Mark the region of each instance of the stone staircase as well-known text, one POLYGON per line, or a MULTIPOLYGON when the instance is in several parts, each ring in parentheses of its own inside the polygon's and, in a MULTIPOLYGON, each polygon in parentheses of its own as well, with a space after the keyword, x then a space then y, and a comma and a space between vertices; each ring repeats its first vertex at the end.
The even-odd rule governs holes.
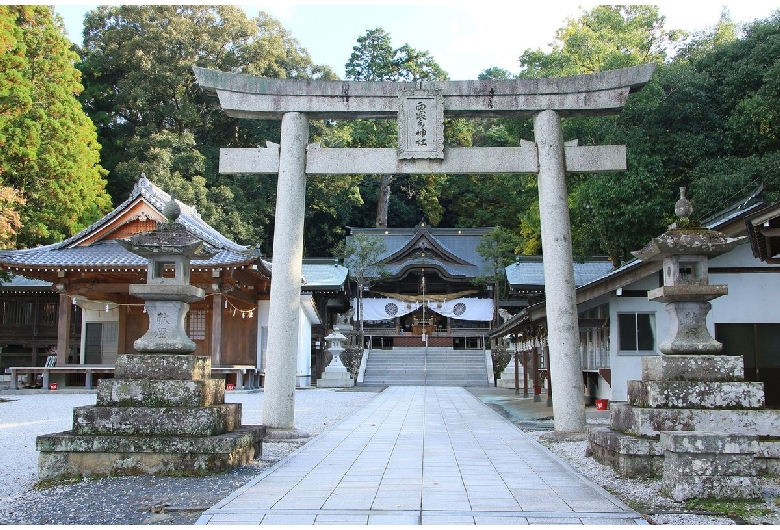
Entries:
POLYGON ((487 370, 484 350, 455 350, 443 347, 424 348, 395 348, 391 350, 371 350, 368 356, 363 382, 364 386, 393 385, 424 386, 488 386, 487 370))

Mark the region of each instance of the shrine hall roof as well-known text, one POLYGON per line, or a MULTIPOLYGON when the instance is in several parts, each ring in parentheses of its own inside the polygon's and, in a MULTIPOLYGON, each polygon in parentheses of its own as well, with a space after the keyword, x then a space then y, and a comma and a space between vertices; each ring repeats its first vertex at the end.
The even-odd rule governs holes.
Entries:
POLYGON ((361 234, 378 237, 383 242, 384 250, 380 258, 386 271, 394 275, 409 267, 438 267, 448 275, 471 278, 489 273, 487 261, 477 252, 481 238, 493 232, 494 228, 431 228, 422 223, 415 228, 350 228, 351 236, 361 234))
MULTIPOLYGON (((146 259, 127 250, 118 243, 118 234, 122 227, 142 216, 146 219, 163 220, 163 209, 171 197, 143 176, 134 187, 128 199, 102 218, 75 235, 61 242, 29 249, 0 251, 0 265, 23 274, 25 269, 58 268, 105 268, 144 267, 148 264, 146 259), (128 213, 133 207, 140 208, 141 213, 131 218, 128 213)), ((227 238, 201 219, 196 209, 177 200, 182 212, 177 220, 188 232, 205 242, 216 253, 212 258, 205 260, 191 260, 191 267, 215 267, 231 265, 257 264, 268 273, 268 262, 262 260, 254 249, 238 244, 227 238)))

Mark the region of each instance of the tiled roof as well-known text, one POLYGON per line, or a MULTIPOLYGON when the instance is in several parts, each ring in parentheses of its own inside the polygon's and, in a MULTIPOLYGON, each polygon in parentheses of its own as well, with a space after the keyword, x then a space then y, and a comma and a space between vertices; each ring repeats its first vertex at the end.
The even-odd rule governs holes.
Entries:
MULTIPOLYGON (((29 249, 0 251, 0 262, 12 267, 60 267, 64 268, 83 267, 103 268, 108 267, 146 267, 147 259, 128 251, 115 240, 100 240, 88 246, 78 246, 79 242, 86 239, 95 232, 120 216, 125 209, 140 197, 147 201, 152 207, 161 212, 171 197, 143 176, 134 188, 129 198, 111 212, 92 225, 73 236, 59 243, 29 249)), ((178 201, 182 212, 177 221, 190 233, 203 241, 217 251, 213 257, 207 260, 191 260, 191 266, 206 267, 260 262, 263 266, 268 264, 258 258, 254 250, 236 243, 225 237, 201 219, 195 209, 178 201)))
POLYGON ((344 284, 346 280, 348 272, 347 268, 339 264, 334 260, 318 260, 315 262, 310 260, 302 263, 302 272, 305 282, 302 286, 303 291, 330 288, 341 288, 344 284))
POLYGON ((418 234, 419 230, 426 230, 432 240, 444 250, 462 261, 473 265, 458 265, 435 260, 420 261, 416 259, 407 261, 401 266, 391 266, 385 267, 389 272, 393 273, 410 264, 429 264, 438 265, 451 275, 473 277, 489 274, 489 263, 476 251, 482 237, 491 233, 494 228, 433 228, 429 227, 401 228, 350 228, 352 235, 361 234, 378 237, 384 242, 385 250, 382 254, 381 259, 385 259, 395 254, 404 248, 418 234))
MULTIPOLYGON (((77 234, 55 245, 58 248, 65 248, 73 246, 116 218, 131 204, 140 196, 161 214, 166 203, 170 201, 171 196, 155 185, 143 175, 135 185, 128 199, 102 218, 77 234)), ((249 248, 236 243, 224 236, 201 219, 195 208, 176 200, 181 209, 181 213, 177 221, 181 224, 191 233, 216 249, 228 249, 238 253, 244 251, 249 248)))
MULTIPOLYGON (((535 259, 531 261, 521 261, 506 267, 506 273, 509 284, 513 286, 536 286, 543 287, 545 283, 543 265, 542 259, 535 259)), ((574 262, 574 278, 575 286, 579 287, 586 284, 611 272, 614 269, 610 261, 589 261, 581 263, 574 262)))
POLYGON ((33 279, 18 275, 12 275, 10 280, 6 281, 0 280, 0 289, 6 290, 10 289, 39 290, 50 290, 52 287, 52 283, 43 280, 33 279))

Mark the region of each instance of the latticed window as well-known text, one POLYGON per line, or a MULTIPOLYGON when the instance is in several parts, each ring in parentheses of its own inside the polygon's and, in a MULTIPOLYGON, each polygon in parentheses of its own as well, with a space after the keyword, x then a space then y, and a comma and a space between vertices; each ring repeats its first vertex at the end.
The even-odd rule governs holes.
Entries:
POLYGON ((0 304, 0 323, 8 325, 12 325, 29 324, 33 323, 33 302, 7 301, 0 304))
POLYGON ((53 302, 43 302, 40 307, 41 323, 46 325, 57 324, 57 316, 58 310, 57 303, 53 302))
POLYGON ((206 340, 206 310, 194 310, 189 312, 188 319, 188 335, 191 340, 206 340))

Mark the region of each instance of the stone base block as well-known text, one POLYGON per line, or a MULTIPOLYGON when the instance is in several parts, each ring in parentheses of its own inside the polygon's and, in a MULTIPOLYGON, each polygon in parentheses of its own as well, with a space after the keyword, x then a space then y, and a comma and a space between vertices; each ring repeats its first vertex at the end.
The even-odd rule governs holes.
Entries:
POLYGON ((588 431, 588 443, 587 454, 602 464, 610 466, 616 473, 624 477, 641 477, 660 476, 663 470, 663 450, 658 439, 629 436, 604 427, 590 427, 588 431))
POLYGON ((115 366, 115 379, 122 379, 182 380, 200 380, 211 379, 211 357, 177 354, 169 354, 139 353, 137 354, 118 354, 115 366))
POLYGON ((224 380, 217 379, 195 380, 161 380, 139 379, 108 379, 99 381, 97 396, 97 406, 104 406, 179 407, 206 407, 224 403, 225 391, 225 385, 224 380))
POLYGON ((658 437, 661 431, 693 431, 738 433, 766 437, 775 437, 780 430, 780 411, 763 409, 753 410, 712 410, 639 408, 628 404, 612 404, 610 424, 613 429, 627 434, 646 437, 658 437))
POLYGON ((265 426, 243 426, 230 433, 208 437, 81 436, 68 432, 39 436, 36 443, 39 454, 38 481, 57 480, 90 476, 152 475, 163 476, 197 476, 223 472, 233 467, 247 464, 262 455, 262 441, 265 434, 265 426))
POLYGON ((662 493, 679 502, 694 498, 730 500, 743 499, 757 499, 761 498, 756 478, 747 477, 731 477, 707 476, 692 478, 688 480, 677 478, 662 478, 662 493))
POLYGON ((755 460, 758 475, 780 477, 780 440, 776 438, 769 440, 759 440, 755 460))
POLYGON ((316 384, 317 388, 350 388, 355 385, 355 381, 348 372, 328 372, 327 368, 321 379, 317 380, 316 384))
POLYGON ((658 356, 648 356, 642 358, 642 381, 744 381, 744 369, 743 358, 739 356, 707 355, 668 355, 662 354, 658 356))
MULTIPOLYGON (((509 363, 503 372, 501 372, 500 377, 496 382, 496 387, 502 388, 515 389, 515 370, 514 363, 511 359, 509 363)), ((518 381, 519 389, 522 389, 524 384, 524 370, 521 363, 518 367, 518 381)), ((529 380, 529 388, 532 387, 532 382, 529 380)))
POLYGON ((751 499, 760 498, 760 491, 756 477, 754 455, 758 447, 757 437, 717 432, 662 432, 659 440, 664 450, 664 461, 662 483, 662 491, 676 500, 683 501, 692 498, 733 499, 751 499))
POLYGON ((94 406, 76 407, 73 411, 73 434, 88 435, 183 436, 215 436, 232 431, 241 425, 241 404, 230 403, 207 407, 104 407, 94 406))
POLYGON ((763 408, 765 404, 763 383, 753 382, 652 381, 628 381, 627 391, 629 404, 640 407, 661 408, 720 409, 756 409, 763 408))

